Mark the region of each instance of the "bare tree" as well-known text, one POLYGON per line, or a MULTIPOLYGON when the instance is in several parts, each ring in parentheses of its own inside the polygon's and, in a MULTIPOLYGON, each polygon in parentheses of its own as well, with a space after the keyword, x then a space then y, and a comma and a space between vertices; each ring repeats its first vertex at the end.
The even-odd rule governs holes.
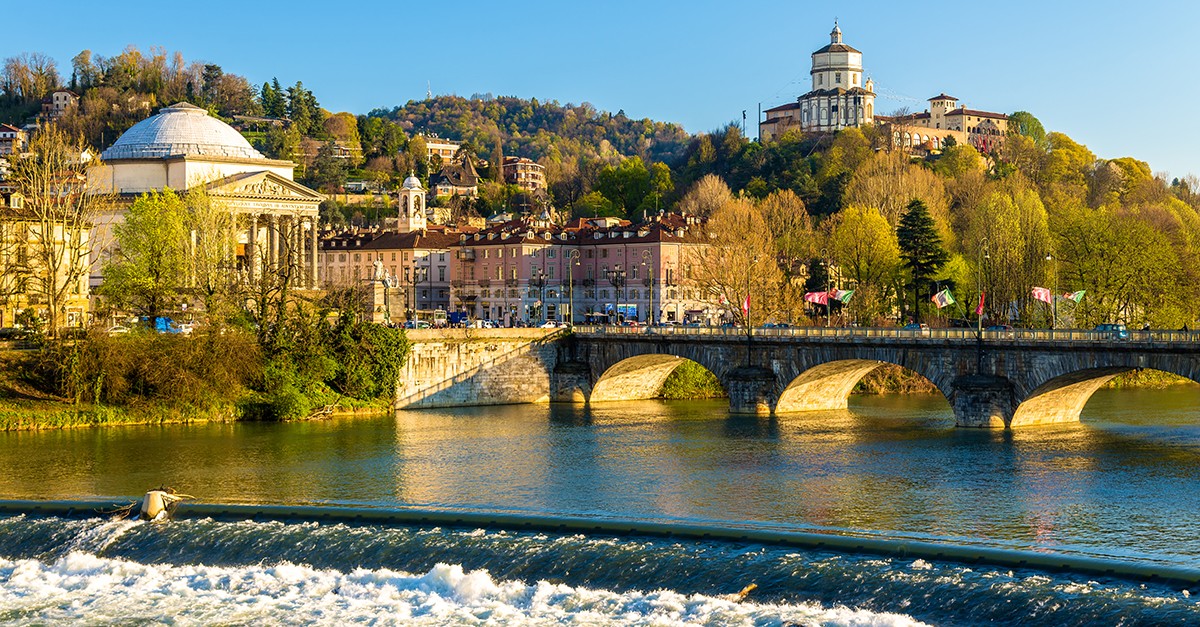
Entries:
POLYGON ((30 144, 31 157, 14 160, 10 181, 15 191, 24 198, 24 208, 19 212, 27 230, 28 262, 25 279, 32 301, 45 308, 48 334, 54 337, 63 326, 67 307, 72 300, 86 302, 88 277, 92 250, 98 244, 90 239, 90 230, 97 216, 111 204, 111 197, 88 189, 87 164, 80 159, 85 147, 78 139, 68 137, 55 126, 47 126, 35 134, 30 144))
POLYGON ((774 239, 760 211, 748 200, 731 200, 717 210, 705 226, 709 245, 695 248, 690 265, 696 282, 709 301, 724 308, 733 322, 742 325, 747 323, 744 307, 749 297, 749 318, 751 324, 760 324, 784 310, 786 286, 775 253, 774 239))

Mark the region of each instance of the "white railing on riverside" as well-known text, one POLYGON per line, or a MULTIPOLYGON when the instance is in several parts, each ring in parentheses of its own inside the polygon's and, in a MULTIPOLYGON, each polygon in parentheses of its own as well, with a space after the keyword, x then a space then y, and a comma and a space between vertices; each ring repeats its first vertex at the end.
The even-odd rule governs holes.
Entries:
MULTIPOLYGON (((978 332, 974 329, 961 328, 909 329, 886 327, 759 327, 751 330, 753 338, 805 338, 854 340, 868 338, 906 339, 919 340, 983 341, 991 343, 1049 342, 1183 343, 1200 343, 1200 332, 1156 330, 1144 331, 1128 331, 1125 338, 1118 337, 1114 332, 1072 329, 1053 330, 1045 329, 1019 329, 978 332)), ((747 338, 747 330, 743 327, 682 326, 674 325, 648 326, 575 325, 573 329, 576 334, 607 335, 710 336, 733 338, 747 338)))

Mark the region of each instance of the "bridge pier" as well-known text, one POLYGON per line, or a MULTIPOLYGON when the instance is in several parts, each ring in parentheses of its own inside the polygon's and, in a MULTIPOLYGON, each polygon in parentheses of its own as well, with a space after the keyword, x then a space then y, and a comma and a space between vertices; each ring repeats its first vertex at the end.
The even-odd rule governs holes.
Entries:
POLYGON ((1012 383, 1005 378, 985 375, 967 375, 953 381, 950 400, 955 417, 956 426, 975 428, 1005 428, 1010 425, 1015 412, 1014 391, 1012 383))
POLYGON ((734 369, 728 372, 723 383, 729 398, 731 414, 768 415, 772 413, 778 399, 777 377, 773 371, 765 368, 747 366, 734 369))
POLYGON ((587 363, 579 361, 566 361, 556 364, 551 374, 550 381, 550 402, 578 403, 582 404, 587 402, 591 395, 591 369, 587 363))

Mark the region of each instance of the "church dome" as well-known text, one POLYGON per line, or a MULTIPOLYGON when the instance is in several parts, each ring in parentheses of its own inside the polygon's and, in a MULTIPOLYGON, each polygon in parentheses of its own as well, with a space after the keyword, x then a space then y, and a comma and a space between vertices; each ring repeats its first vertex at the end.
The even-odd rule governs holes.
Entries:
POLYGON ((209 115, 207 111, 187 103, 179 103, 162 109, 155 115, 136 124, 120 136, 115 143, 100 155, 103 161, 126 159, 159 159, 176 156, 202 156, 254 160, 264 160, 264 156, 252 147, 240 133, 227 124, 209 115))
POLYGON ((413 175, 410 174, 403 182, 402 187, 406 189, 424 190, 419 179, 413 175))

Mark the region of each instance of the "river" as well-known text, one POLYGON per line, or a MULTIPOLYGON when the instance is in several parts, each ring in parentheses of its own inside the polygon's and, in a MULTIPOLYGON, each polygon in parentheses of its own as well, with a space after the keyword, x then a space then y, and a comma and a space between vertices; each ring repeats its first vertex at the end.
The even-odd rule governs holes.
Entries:
MULTIPOLYGON (((1139 564, 1200 569, 1200 385, 1156 390, 1101 390, 1087 405, 1081 423, 1008 432, 955 429, 947 402, 939 396, 855 396, 849 410, 764 418, 729 416, 723 402, 636 402, 593 406, 517 406, 399 412, 396 416, 282 424, 238 423, 0 433, 0 499, 134 499, 146 489, 166 482, 209 503, 272 503, 579 517, 860 535, 1114 559, 1139 564)), ((971 624, 988 621, 1034 624, 1179 624, 1200 622, 1200 605, 1184 586, 1062 573, 732 543, 433 527, 191 519, 163 525, 20 515, 0 518, 0 623, 114 621, 152 600, 151 621, 270 623, 287 614, 289 622, 328 623, 369 620, 405 624, 971 624), (741 604, 724 597, 750 582, 760 586, 741 604)))

